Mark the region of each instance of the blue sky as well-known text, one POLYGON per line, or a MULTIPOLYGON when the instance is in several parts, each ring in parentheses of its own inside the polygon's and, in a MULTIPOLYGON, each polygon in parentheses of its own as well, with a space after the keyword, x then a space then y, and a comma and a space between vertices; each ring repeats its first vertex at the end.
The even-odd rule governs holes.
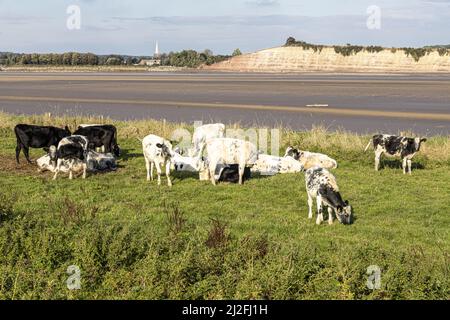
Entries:
POLYGON ((314 43, 327 44, 351 44, 394 46, 420 46, 434 44, 450 44, 450 0, 317 0, 313 1, 291 0, 167 0, 163 1, 143 0, 44 0, 37 1, 22 0, 0 0, 0 51, 29 52, 42 52, 87 51, 103 54, 113 53, 143 55, 153 54, 155 42, 159 41, 161 51, 166 52, 187 49, 203 50, 208 48, 217 53, 230 53, 236 48, 249 52, 283 44, 288 36, 314 43), (66 10, 69 5, 78 5, 81 10, 81 30, 67 30, 66 23, 68 16, 66 10), (371 5, 377 5, 381 11, 381 29, 369 30, 366 25, 368 17, 366 10, 371 5))

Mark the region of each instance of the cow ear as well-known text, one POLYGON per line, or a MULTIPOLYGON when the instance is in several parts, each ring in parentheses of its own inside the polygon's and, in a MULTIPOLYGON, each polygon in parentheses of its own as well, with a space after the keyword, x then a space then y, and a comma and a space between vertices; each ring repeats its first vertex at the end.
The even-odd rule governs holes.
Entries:
POLYGON ((69 131, 69 127, 67 125, 63 128, 68 131, 69 131))
POLYGON ((423 138, 419 141, 424 142, 428 141, 427 140, 427 138, 423 138))
POLYGON ((344 202, 347 207, 349 205, 349 201, 347 200, 344 202))

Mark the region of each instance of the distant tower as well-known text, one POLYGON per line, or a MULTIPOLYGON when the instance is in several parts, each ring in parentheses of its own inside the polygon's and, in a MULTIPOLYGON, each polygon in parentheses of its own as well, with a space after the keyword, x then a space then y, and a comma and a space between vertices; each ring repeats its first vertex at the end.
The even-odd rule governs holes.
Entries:
POLYGON ((160 56, 159 49, 159 45, 157 40, 156 44, 154 57, 157 58, 161 57, 160 56))

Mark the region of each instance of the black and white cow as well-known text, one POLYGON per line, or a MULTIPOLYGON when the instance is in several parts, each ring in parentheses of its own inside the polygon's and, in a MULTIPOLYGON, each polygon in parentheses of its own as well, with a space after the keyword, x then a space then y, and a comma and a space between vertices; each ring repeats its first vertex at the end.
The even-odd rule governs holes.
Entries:
POLYGON ((84 136, 88 139, 89 143, 89 149, 93 149, 103 147, 105 153, 114 153, 115 156, 119 157, 121 153, 120 147, 117 142, 117 128, 112 125, 82 125, 75 131, 74 135, 80 135, 84 136))
POLYGON ((29 148, 43 148, 47 151, 52 145, 57 146, 60 141, 64 138, 71 135, 70 129, 66 126, 64 129, 50 126, 41 126, 22 124, 17 124, 14 129, 17 141, 16 152, 16 160, 19 164, 19 158, 20 152, 23 148, 23 152, 28 162, 28 163, 32 163, 29 157, 29 148))
POLYGON ((318 215, 317 214, 316 224, 320 224, 323 220, 323 212, 325 205, 328 209, 328 223, 333 224, 333 212, 335 213, 338 220, 344 224, 352 224, 352 208, 347 201, 343 201, 337 185, 336 179, 327 169, 319 167, 309 168, 305 173, 305 179, 308 198, 309 214, 308 216, 311 220, 313 216, 312 210, 313 206, 313 199, 316 199, 318 215))
POLYGON ((56 180, 58 174, 61 169, 61 167, 67 160, 69 164, 69 179, 73 179, 73 169, 77 162, 81 161, 83 169, 83 179, 87 178, 86 177, 87 165, 87 157, 89 141, 86 137, 79 135, 72 135, 61 140, 56 149, 53 145, 50 149, 49 154, 55 168, 55 172, 53 180, 56 180))
POLYGON ((402 136, 389 135, 383 134, 379 134, 373 136, 366 147, 364 151, 367 151, 372 144, 375 152, 375 170, 378 171, 381 157, 383 154, 392 157, 400 157, 402 161, 403 172, 405 175, 407 166, 409 174, 411 174, 411 167, 412 159, 420 149, 422 141, 426 143, 427 139, 418 137, 414 138, 410 138, 402 136))
POLYGON ((156 167, 158 180, 158 185, 161 185, 161 179, 162 167, 165 166, 166 174, 168 185, 170 188, 172 184, 170 177, 170 172, 173 165, 173 159, 174 153, 172 149, 172 144, 167 140, 161 137, 154 135, 147 135, 142 141, 143 152, 146 166, 147 174, 147 181, 153 180, 153 168, 156 167))

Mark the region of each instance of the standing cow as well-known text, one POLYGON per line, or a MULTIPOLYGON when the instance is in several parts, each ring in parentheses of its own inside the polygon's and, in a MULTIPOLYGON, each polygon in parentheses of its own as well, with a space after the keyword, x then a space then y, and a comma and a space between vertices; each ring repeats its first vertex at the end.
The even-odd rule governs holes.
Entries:
POLYGON ((314 167, 309 169, 305 173, 305 180, 308 199, 309 213, 308 217, 312 220, 313 214, 312 210, 313 206, 313 199, 316 199, 317 209, 317 215, 316 224, 320 224, 324 220, 323 215, 324 207, 328 207, 328 223, 333 224, 333 212, 335 213, 338 220, 344 224, 352 224, 352 208, 347 201, 344 201, 341 196, 335 177, 327 169, 319 167, 314 167))
POLYGON ((89 149, 93 149, 101 147, 104 147, 104 153, 114 153, 115 156, 119 157, 121 153, 120 147, 117 142, 117 130, 115 126, 111 125, 83 125, 78 127, 77 131, 75 131, 74 135, 80 135, 84 136, 88 139, 89 143, 89 149))
POLYGON ((172 184, 170 177, 170 172, 172 164, 172 158, 174 154, 171 143, 163 138, 155 135, 147 135, 142 141, 143 152, 145 160, 147 173, 147 181, 153 180, 153 167, 155 166, 157 171, 158 179, 158 185, 162 184, 161 183, 161 169, 164 165, 166 170, 166 175, 169 188, 172 184))
MULTIPOLYGON (((229 165, 238 164, 239 174, 239 184, 243 184, 243 174, 244 176, 246 166, 251 167, 255 164, 258 158, 258 152, 255 145, 247 141, 229 138, 220 138, 216 139, 208 140, 204 146, 206 149, 208 160, 208 164, 209 174, 212 184, 216 185, 215 173, 218 164, 229 165)), ((199 155, 203 153, 201 149, 199 155)))
POLYGON ((214 124, 207 124, 196 128, 193 135, 192 141, 193 145, 193 149, 189 149, 189 156, 194 157, 201 156, 201 150, 203 150, 204 146, 208 140, 218 138, 223 138, 225 134, 225 125, 220 123, 214 124))
POLYGON ((403 173, 406 174, 406 170, 408 167, 408 173, 411 174, 412 159, 415 155, 420 149, 422 141, 426 143, 427 139, 418 137, 414 138, 410 138, 402 136, 398 136, 382 134, 378 134, 373 136, 366 147, 364 151, 367 151, 372 144, 375 152, 375 170, 378 171, 381 157, 383 154, 392 157, 399 157, 402 159, 402 163, 403 173))
POLYGON ((63 129, 50 126, 41 126, 22 124, 17 124, 14 129, 17 141, 16 152, 16 160, 19 164, 19 156, 22 149, 28 163, 32 163, 29 157, 29 148, 43 148, 47 151, 52 145, 57 146, 62 139, 72 134, 67 126, 63 129))
POLYGON ((77 135, 72 135, 61 140, 56 149, 53 145, 50 149, 50 153, 49 154, 53 164, 55 167, 55 172, 53 180, 56 180, 58 174, 64 164, 68 161, 69 167, 69 179, 73 178, 74 167, 80 162, 83 168, 83 179, 87 178, 86 177, 87 165, 87 159, 88 147, 89 143, 87 138, 83 136, 77 135))

